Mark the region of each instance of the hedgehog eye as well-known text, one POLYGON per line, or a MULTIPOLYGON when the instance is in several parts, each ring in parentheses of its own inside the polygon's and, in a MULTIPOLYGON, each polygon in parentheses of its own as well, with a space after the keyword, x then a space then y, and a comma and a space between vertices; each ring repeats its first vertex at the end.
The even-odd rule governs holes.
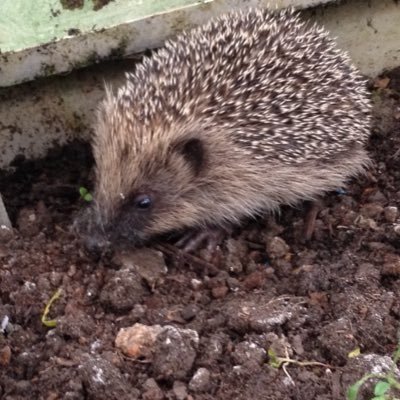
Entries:
POLYGON ((152 205, 152 200, 150 196, 143 194, 136 196, 134 200, 134 204, 136 208, 146 210, 144 209, 149 209, 152 205))

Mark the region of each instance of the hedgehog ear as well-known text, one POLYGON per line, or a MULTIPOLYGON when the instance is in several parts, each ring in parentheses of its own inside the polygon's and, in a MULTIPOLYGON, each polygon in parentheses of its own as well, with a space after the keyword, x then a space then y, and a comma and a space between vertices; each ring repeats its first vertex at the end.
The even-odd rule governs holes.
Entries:
POLYGON ((176 147, 177 150, 191 166, 196 176, 202 171, 204 165, 205 157, 205 151, 204 146, 201 140, 196 138, 190 138, 192 139, 185 140, 178 143, 176 147))

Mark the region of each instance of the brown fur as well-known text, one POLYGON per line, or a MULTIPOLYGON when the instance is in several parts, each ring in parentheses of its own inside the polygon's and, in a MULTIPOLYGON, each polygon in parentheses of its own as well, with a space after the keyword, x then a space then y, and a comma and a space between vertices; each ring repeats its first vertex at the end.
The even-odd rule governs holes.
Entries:
POLYGON ((114 95, 108 88, 106 98, 100 107, 93 145, 97 176, 94 207, 91 212, 92 225, 113 241, 124 238, 133 242, 147 240, 155 235, 188 228, 223 227, 263 212, 277 209, 282 204, 294 204, 300 200, 313 199, 326 191, 337 189, 350 177, 362 172, 369 159, 363 146, 368 137, 370 120, 370 104, 363 80, 344 54, 340 53, 324 31, 317 27, 305 24, 291 11, 273 13, 262 10, 228 14, 204 26, 182 34, 151 58, 145 59, 133 74, 128 74, 127 83, 114 95), (150 210, 139 210, 132 204, 139 194, 150 194, 154 204, 150 210))

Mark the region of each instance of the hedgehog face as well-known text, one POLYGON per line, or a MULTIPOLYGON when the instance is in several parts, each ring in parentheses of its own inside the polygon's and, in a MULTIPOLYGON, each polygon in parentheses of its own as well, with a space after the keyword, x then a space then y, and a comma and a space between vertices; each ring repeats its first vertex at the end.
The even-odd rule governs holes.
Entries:
POLYGON ((107 243, 111 243, 114 247, 139 244, 146 242, 156 236, 161 235, 195 225, 200 218, 199 213, 193 209, 193 200, 196 196, 206 165, 206 155, 202 142, 198 139, 184 138, 167 147, 163 147, 160 141, 154 148, 149 147, 144 151, 124 157, 114 150, 115 158, 95 150, 96 170, 96 189, 94 195, 94 202, 90 210, 86 212, 83 235, 89 248, 96 247, 96 242, 103 246, 107 243))

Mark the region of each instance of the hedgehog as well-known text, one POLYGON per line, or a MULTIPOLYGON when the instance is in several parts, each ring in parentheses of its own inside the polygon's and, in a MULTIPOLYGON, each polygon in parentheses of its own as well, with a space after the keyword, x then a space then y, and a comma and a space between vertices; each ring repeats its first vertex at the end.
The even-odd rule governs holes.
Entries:
POLYGON ((230 12, 193 29, 181 33, 139 64, 134 71, 126 74, 126 81, 115 93, 107 86, 105 97, 99 107, 92 145, 95 162, 94 201, 78 224, 88 248, 99 249, 112 245, 140 245, 172 232, 185 232, 191 239, 185 244, 189 248, 215 233, 240 225, 244 220, 278 210, 283 205, 293 206, 302 201, 314 201, 327 192, 343 187, 347 180, 365 171, 370 159, 364 147, 370 132, 371 106, 365 80, 346 54, 337 48, 335 42, 323 28, 304 20, 292 9, 278 10, 250 9, 230 12))

